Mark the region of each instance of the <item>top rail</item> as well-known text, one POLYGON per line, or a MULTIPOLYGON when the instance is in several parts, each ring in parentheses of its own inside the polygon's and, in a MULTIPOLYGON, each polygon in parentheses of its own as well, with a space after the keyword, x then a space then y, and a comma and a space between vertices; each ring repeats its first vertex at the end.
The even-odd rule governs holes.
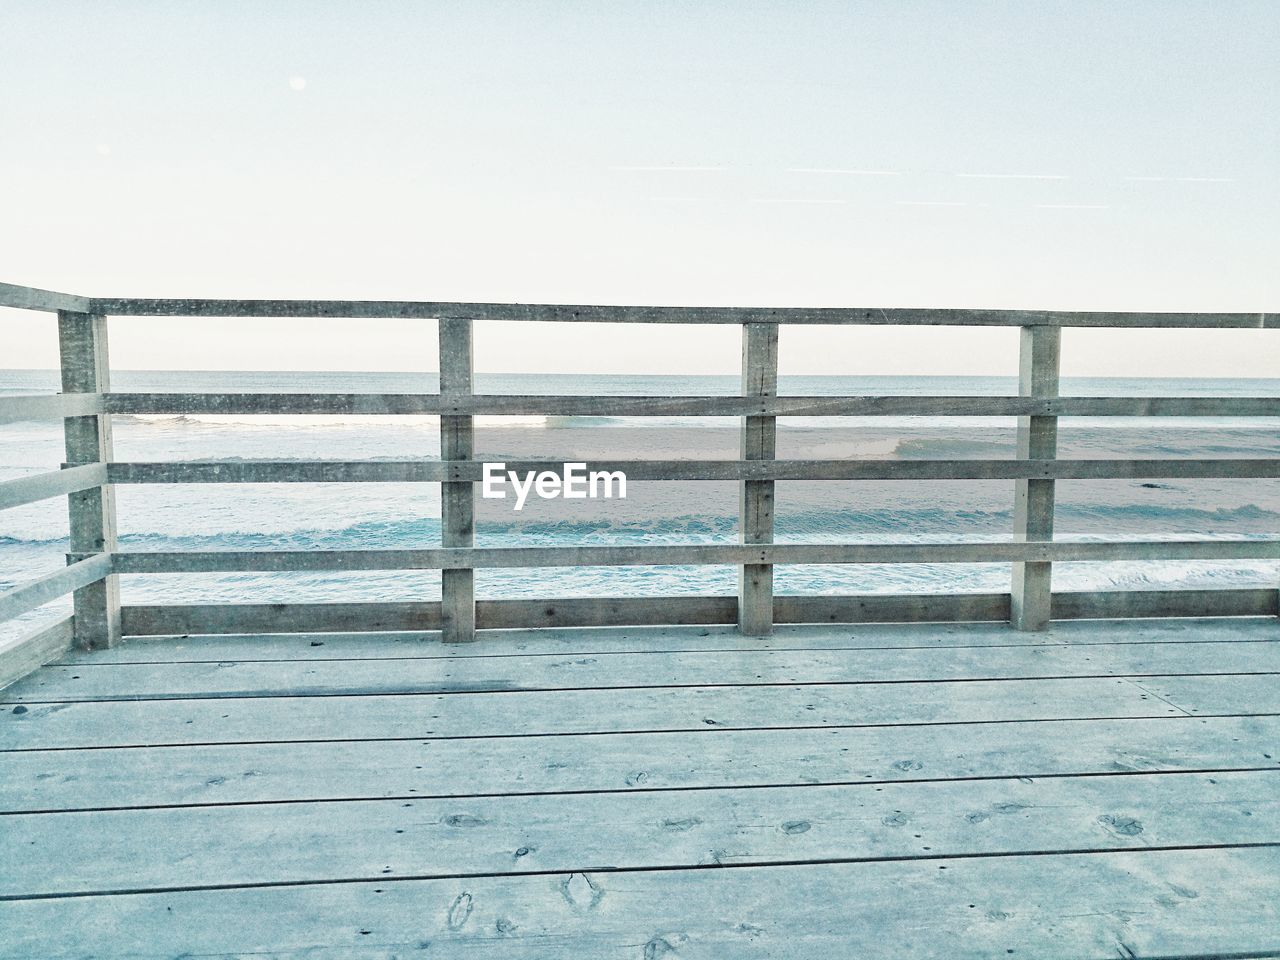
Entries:
POLYGON ((733 324, 760 323, 824 325, 1061 326, 1082 327, 1280 329, 1280 313, 1241 313, 1052 311, 983 309, 801 307, 705 307, 382 301, 180 299, 92 299, 90 312, 109 315, 195 317, 464 319, 498 321, 599 322, 690 324, 733 324))
POLYGON ((0 283, 0 307, 35 310, 52 312, 63 311, 86 313, 91 311, 91 298, 35 288, 4 283, 0 283))

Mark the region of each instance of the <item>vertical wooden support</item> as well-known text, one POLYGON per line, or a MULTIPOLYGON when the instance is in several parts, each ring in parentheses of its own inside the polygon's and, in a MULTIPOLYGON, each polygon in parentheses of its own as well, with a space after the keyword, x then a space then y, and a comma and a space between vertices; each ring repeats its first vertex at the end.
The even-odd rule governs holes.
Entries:
MULTIPOLYGON (((63 311, 58 314, 62 391, 66 393, 104 393, 109 391, 109 367, 106 320, 104 316, 63 311)), ((74 592, 74 638, 78 646, 90 649, 110 647, 121 640, 121 620, 118 576, 111 575, 74 592)), ((70 551, 74 554, 112 552, 116 550, 116 516, 113 488, 107 485, 69 494, 70 551)), ((71 417, 64 419, 65 454, 68 466, 108 461, 112 459, 111 420, 107 415, 71 417)))
MULTIPOLYGON (((777 324, 745 323, 743 327, 742 350, 742 395, 747 396, 775 396, 777 391, 778 345, 779 329, 777 324)), ((744 564, 740 571, 738 598, 739 628, 745 636, 763 636, 771 634, 773 626, 773 567, 769 564, 744 564)), ((740 489, 740 543, 772 543, 774 528, 774 481, 743 480, 740 489)), ((742 423, 741 456, 743 460, 774 459, 776 446, 776 418, 772 416, 745 416, 742 423)))
MULTIPOLYGON (((1061 328, 1054 326, 1030 326, 1021 328, 1019 379, 1020 395, 1036 397, 1054 397, 1058 396, 1061 328)), ((1013 564, 1012 595, 1012 623, 1018 630, 1044 630, 1050 621, 1051 591, 1051 562, 1022 562, 1013 564)), ((1024 479, 1016 482, 1014 531, 1016 539, 1023 541, 1045 541, 1053 539, 1055 483, 1052 479, 1024 479)), ((1030 416, 1019 418, 1017 432, 1017 454, 1020 459, 1055 459, 1057 454, 1057 416, 1030 416)))
MULTIPOLYGON (((443 398, 467 397, 472 394, 473 364, 473 333, 471 319, 439 319, 440 393, 443 398)), ((470 569, 442 570, 442 629, 444 642, 467 642, 475 639, 474 571, 470 569)), ((442 483, 442 544, 446 547, 470 547, 474 545, 474 485, 468 481, 442 483)), ((441 459, 446 460, 470 460, 474 456, 473 419, 470 415, 441 416, 441 459)))

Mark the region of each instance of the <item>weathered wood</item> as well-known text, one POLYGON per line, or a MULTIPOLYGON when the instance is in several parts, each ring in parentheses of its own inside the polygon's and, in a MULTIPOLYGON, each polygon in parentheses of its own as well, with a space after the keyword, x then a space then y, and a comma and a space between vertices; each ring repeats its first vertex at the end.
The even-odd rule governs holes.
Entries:
POLYGON ((62 656, 72 647, 73 631, 72 617, 67 617, 49 625, 43 626, 11 640, 0 642, 0 689, 5 687, 48 662, 62 656))
POLYGON ((63 311, 92 312, 89 298, 36 288, 0 283, 0 307, 52 312, 63 311))
MULTIPOLYGON (((442 414, 655 417, 686 416, 916 416, 963 417, 990 416, 1257 417, 1280 416, 1280 397, 1056 397, 1052 398, 984 396, 600 396, 478 395, 446 399, 437 394, 331 393, 111 393, 103 399, 107 411, 118 414, 324 415, 437 415, 442 414)), ((0 423, 5 417, 5 399, 0 399, 0 423)))
MULTIPOLYGON (((1128 460, 1102 459, 1064 460, 783 460, 761 461, 708 460, 641 461, 591 460, 592 470, 621 471, 634 480, 989 480, 1044 479, 1073 480, 1099 479, 1218 478, 1243 480, 1280 477, 1280 458, 1162 459, 1128 460)), ((108 475, 111 483, 180 483, 475 482, 482 480, 482 461, 383 460, 375 461, 284 461, 262 460, 170 462, 120 462, 109 464, 108 475)), ((505 460, 508 469, 521 472, 563 469, 563 461, 531 460, 505 460)))
MULTIPOLYGON (((1020 336, 1019 393, 1036 397, 1050 397, 1058 394, 1061 340, 1061 328, 1036 326, 1021 328, 1020 336)), ((1022 630, 1044 630, 1050 620, 1051 590, 1051 564, 1046 562, 1018 562, 1012 566, 1011 620, 1016 628, 1022 630)), ((1015 487, 1014 536, 1021 541, 1051 541, 1053 536, 1054 502, 1054 481, 1050 479, 1020 479, 1015 487)), ((1057 419, 1051 416, 1019 417, 1017 432, 1017 453, 1020 458, 1030 460, 1053 460, 1057 454, 1057 419)))
POLYGON ((239 885, 490 875, 857 861, 1280 842, 1274 823, 1280 813, 1280 770, 985 780, 805 787, 782 790, 766 788, 637 794, 599 794, 445 800, 302 803, 6 816, 0 839, 0 859, 12 866, 0 874, 0 899, 151 892, 239 885))
MULTIPOLYGON (((283 742, 29 751, 0 753, 0 811, 28 812, 297 801, 456 798, 586 792, 646 794, 711 788, 820 786, 982 778, 1074 776, 1104 773, 1205 772, 1232 770, 1277 770, 1277 760, 1265 757, 1280 730, 1280 717, 1200 717, 1177 720, 1148 719, 810 729, 727 730, 703 733, 629 733, 611 736, 518 736, 424 740, 335 740, 300 744, 283 742)), ((135 708, 117 704, 116 713, 124 718, 135 708)), ((401 707, 402 725, 412 716, 401 707)))
POLYGON ((101 487, 107 480, 107 466, 102 463, 92 463, 68 467, 58 471, 32 475, 0 482, 0 510, 24 505, 57 496, 66 495, 101 487))
MULTIPOLYGON (((356 602, 350 603, 149 605, 122 607, 123 634, 137 637, 184 634, 414 631, 439 630, 438 602, 356 602)), ((476 603, 479 629, 552 628, 736 623, 736 597, 648 597, 483 601, 476 603)), ((952 594, 944 595, 779 596, 774 599, 774 619, 777 624, 860 623, 957 623, 975 621, 1008 621, 1011 613, 1008 594, 952 594)), ((1166 617, 1237 617, 1276 616, 1280 611, 1276 592, 1267 588, 1147 591, 1091 591, 1056 593, 1052 601, 1055 620, 1166 617)))
MULTIPOLYGON (((106 318, 101 315, 63 311, 58 313, 62 390, 68 394, 84 393, 99 395, 110 390, 106 318)), ((108 553, 116 549, 116 517, 114 493, 109 483, 72 493, 68 497, 70 521, 70 549, 73 554, 108 553)), ((108 648, 120 640, 120 605, 118 577, 110 575, 77 589, 74 599, 76 643, 89 648, 108 648)), ((64 419, 65 450, 68 464, 103 464, 112 460, 111 417, 96 415, 64 419)))
POLYGON ((1274 591, 1263 588, 1250 589, 1168 590, 1147 591, 1131 590, 1090 592, 1086 591, 1055 592, 1052 599, 1052 616, 1056 619, 1104 619, 1138 617, 1256 617, 1280 615, 1280 603, 1274 591))
MULTIPOLYGON (((353 696, 325 698, 223 698, 203 700, 141 700, 122 708, 121 701, 55 701, 29 704, 25 713, 14 714, 11 702, 0 715, 0 749, 24 751, 72 747, 121 747, 285 741, 300 743, 333 740, 451 739, 461 737, 661 732, 718 734, 731 729, 873 727, 1089 719, 1182 719, 1244 713, 1280 713, 1280 687, 1270 674, 1133 680, 1063 679, 923 682, 873 685, 802 685, 771 687, 698 687, 483 693, 462 697, 438 694, 353 696)), ((1010 737, 1024 735, 1023 727, 1008 727, 1010 737)))
MULTIPOLYGON (((779 625, 769 639, 740 638, 733 617, 701 629, 677 625, 612 625, 549 629, 544 625, 478 631, 476 643, 465 646, 421 642, 432 637, 426 631, 324 631, 304 633, 241 633, 202 635, 179 630, 166 635, 132 636, 130 642, 107 651, 70 650, 58 663, 114 663, 288 660, 456 658, 521 655, 610 655, 623 652, 689 652, 748 653, 769 649, 803 650, 1017 646, 1053 644, 1091 645, 1142 642, 1227 642, 1278 637, 1273 612, 1244 618, 1210 618, 1056 621, 1045 631, 1030 633, 1012 631, 1005 622, 942 622, 935 624, 888 622, 779 625)), ((653 603, 655 598, 639 598, 640 602, 653 603)), ((1258 594, 1272 593, 1259 587, 1258 594)))
MULTIPOLYGON (((779 329, 777 324, 748 323, 742 328, 741 393, 746 396, 771 396, 777 394, 779 329)), ((739 569, 738 622, 741 632, 748 636, 767 636, 773 629, 773 567, 763 563, 744 563, 739 569)), ((767 544, 773 541, 774 513, 774 483, 768 480, 742 480, 739 486, 739 542, 745 544, 767 544)), ((771 461, 776 455, 776 419, 771 416, 744 416, 741 425, 740 455, 743 461, 771 461)))
POLYGON ((774 597, 774 621, 779 624, 860 623, 920 623, 1008 621, 1010 607, 1008 594, 957 594, 818 595, 812 596, 788 595, 774 597))
POLYGON ((572 566, 789 564, 961 563, 1027 561, 1105 561, 1159 559, 1280 559, 1280 540, 1244 540, 1077 542, 1073 541, 1033 542, 823 544, 713 544, 565 547, 428 548, 420 549, 221 551, 126 551, 113 554, 113 571, 118 574, 271 571, 521 568, 572 566))
POLYGON ((710 307, 583 305, 399 301, 154 299, 95 298, 91 302, 91 312, 131 316, 454 319, 500 321, 711 324, 928 325, 959 326, 1026 326, 1137 327, 1262 329, 1280 327, 1280 313, 1060 311, 914 308, 710 307))
POLYGON ((26 582, 14 588, 0 593, 0 622, 34 610, 47 603, 74 592, 79 592, 111 575, 111 561, 108 555, 98 554, 79 561, 49 574, 26 582))
POLYGON ((762 650, 740 659, 691 653, 621 653, 603 657, 505 657, 501 677, 485 658, 404 660, 391 672, 384 662, 363 660, 331 661, 97 665, 92 668, 50 666, 6 695, 12 701, 266 696, 319 696, 396 693, 473 693, 495 691, 688 685, 773 685, 820 683, 890 683, 906 681, 1056 677, 1109 677, 1184 674, 1280 673, 1280 643, 1272 638, 1231 643, 1119 644, 1100 646, 1043 646, 909 650, 811 651, 762 650))
MULTIPOLYGON (((439 324, 439 384, 442 401, 470 395, 473 385, 473 331, 470 319, 440 319, 439 324)), ((459 567, 442 570, 441 618, 443 638, 446 642, 468 642, 475 638, 476 618, 473 569, 459 567)), ((474 483, 456 480, 442 484, 442 545, 446 548, 471 548, 474 542, 475 512, 474 483)), ((471 416, 441 416, 441 458, 448 461, 470 461, 473 455, 473 421, 471 416)))
POLYGON ((19 422, 61 419, 66 417, 94 415, 104 412, 105 404, 102 396, 91 394, 41 394, 0 396, 0 424, 19 422))
POLYGON ((175 957, 194 951, 206 955, 379 960, 417 950, 465 958, 687 957, 860 958, 867 960, 989 960, 993 957, 1272 957, 1280 910, 1273 895, 1280 854, 1274 846, 1217 850, 1123 851, 1090 854, 628 873, 567 873, 504 878, 467 878, 182 892, 101 899, 80 897, 3 903, 0 916, 13 955, 55 960, 116 954, 137 958, 175 957))

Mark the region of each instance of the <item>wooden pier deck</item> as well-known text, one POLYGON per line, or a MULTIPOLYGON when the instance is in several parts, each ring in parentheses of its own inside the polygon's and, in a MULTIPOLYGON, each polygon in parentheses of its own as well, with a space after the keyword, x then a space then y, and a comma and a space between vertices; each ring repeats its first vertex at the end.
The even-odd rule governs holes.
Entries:
POLYGON ((499 957, 1159 958, 1280 957, 1280 623, 1264 618, 1065 623, 1031 634, 999 624, 782 627, 769 639, 718 626, 482 633, 474 644, 443 646, 435 633, 142 638, 108 650, 71 652, 0 693, 0 953, 5 957, 499 957))

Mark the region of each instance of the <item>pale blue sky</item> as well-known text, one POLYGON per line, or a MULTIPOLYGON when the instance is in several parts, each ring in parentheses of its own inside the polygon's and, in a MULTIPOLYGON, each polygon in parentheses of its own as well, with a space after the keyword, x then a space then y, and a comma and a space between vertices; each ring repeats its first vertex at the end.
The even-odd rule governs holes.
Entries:
MULTIPOLYGON (((520 301, 1151 309, 1280 310, 1280 2, 991 2, 699 3, 101 2, 3 0, 0 4, 0 175, 6 188, 0 243, 0 279, 98 295, 399 298, 520 301)), ((122 366, 434 368, 429 325, 240 324, 203 332, 184 320, 114 322, 114 358, 122 366)), ((481 330, 477 361, 482 369, 732 372, 738 367, 735 331, 481 330)), ((1009 331, 789 331, 782 355, 787 372, 1009 372, 1015 360, 1009 331)), ((1246 333, 1069 335, 1067 372, 1278 375, 1280 337, 1246 333)), ((47 366, 51 359, 50 324, 5 313, 0 366, 47 366)))

